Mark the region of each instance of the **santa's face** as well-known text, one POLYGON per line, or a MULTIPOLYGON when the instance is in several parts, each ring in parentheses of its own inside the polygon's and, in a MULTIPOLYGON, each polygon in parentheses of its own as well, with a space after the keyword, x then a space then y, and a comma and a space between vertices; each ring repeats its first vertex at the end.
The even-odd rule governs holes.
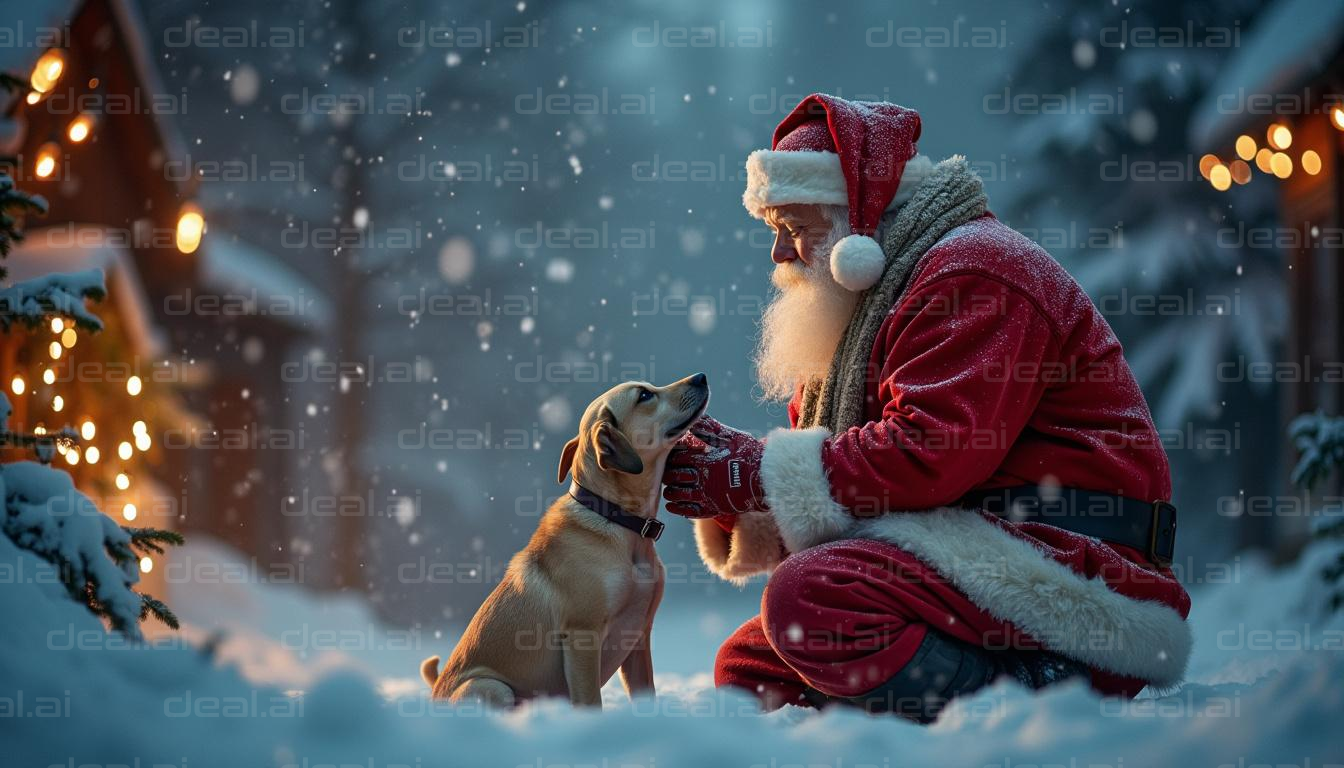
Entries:
POLYGON ((763 219, 776 235, 771 254, 773 261, 778 265, 800 260, 806 266, 812 265, 817 257, 817 253, 831 238, 833 227, 832 218, 821 205, 792 204, 766 208, 763 213, 763 219))
POLYGON ((848 290, 835 281, 830 268, 830 250, 847 231, 844 207, 832 210, 818 206, 792 205, 766 210, 766 219, 778 233, 772 256, 776 264, 771 277, 776 290, 762 318, 760 339, 755 358, 758 378, 767 399, 788 401, 803 382, 827 376, 833 355, 854 311, 858 294, 848 290))

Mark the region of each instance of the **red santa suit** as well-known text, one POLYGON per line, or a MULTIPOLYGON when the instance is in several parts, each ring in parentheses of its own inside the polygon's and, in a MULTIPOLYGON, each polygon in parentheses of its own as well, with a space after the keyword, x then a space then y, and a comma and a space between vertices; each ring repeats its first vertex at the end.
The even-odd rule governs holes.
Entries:
POLYGON ((713 572, 734 582, 771 570, 760 615, 744 625, 722 646, 715 669, 719 684, 747 687, 778 703, 795 702, 806 686, 834 696, 856 696, 877 686, 907 665, 930 627, 982 647, 1046 648, 1088 665, 1094 687, 1105 694, 1134 695, 1147 684, 1167 688, 1180 682, 1190 653, 1189 596, 1169 571, 1136 549, 1104 542, 1040 522, 1014 522, 956 504, 972 492, 1026 485, 1083 489, 1148 501, 1170 499, 1169 466, 1150 413, 1115 335, 1078 283, 1045 250, 988 214, 949 231, 916 263, 900 300, 884 320, 871 351, 863 424, 836 435, 821 427, 796 430, 800 401, 790 403, 790 427, 769 433, 759 471, 769 509, 695 523, 699 554, 713 572))

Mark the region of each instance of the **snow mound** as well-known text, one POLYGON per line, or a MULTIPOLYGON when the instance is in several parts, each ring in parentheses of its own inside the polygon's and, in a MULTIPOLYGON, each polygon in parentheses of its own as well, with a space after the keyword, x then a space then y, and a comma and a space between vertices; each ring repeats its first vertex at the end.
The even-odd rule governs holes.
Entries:
MULTIPOLYGON (((742 765, 1014 765, 1024 763, 1139 765, 1303 764, 1340 753, 1337 718, 1344 709, 1344 657, 1339 653, 1344 624, 1316 608, 1318 566, 1339 551, 1318 545, 1290 570, 1274 572, 1257 559, 1241 565, 1240 578, 1196 593, 1197 679, 1170 696, 1126 702, 1100 699, 1080 685, 1066 685, 1037 694, 1005 684, 953 705, 931 728, 836 708, 822 713, 792 708, 761 716, 748 696, 714 689, 708 674, 658 677, 659 698, 631 703, 612 685, 605 692, 605 712, 580 712, 559 701, 545 701, 507 714, 430 703, 422 685, 389 693, 383 680, 353 668, 320 671, 303 691, 290 690, 291 674, 280 668, 277 683, 257 679, 266 667, 253 667, 250 681, 237 666, 189 643, 136 645, 105 632, 94 618, 64 595, 49 565, 0 537, 0 575, 10 582, 0 593, 0 608, 10 621, 0 638, 0 731, 8 763, 18 765, 102 764, 202 766, 437 765, 742 765), (1305 621, 1317 643, 1263 655, 1249 639, 1251 631, 1301 635, 1305 621)), ((366 613, 351 606, 300 599, 296 588, 251 583, 213 607, 252 627, 254 637, 289 630, 278 611, 288 610, 297 622, 356 622, 355 630, 380 636, 366 613)), ((175 600, 191 624, 212 612, 208 593, 175 600)))

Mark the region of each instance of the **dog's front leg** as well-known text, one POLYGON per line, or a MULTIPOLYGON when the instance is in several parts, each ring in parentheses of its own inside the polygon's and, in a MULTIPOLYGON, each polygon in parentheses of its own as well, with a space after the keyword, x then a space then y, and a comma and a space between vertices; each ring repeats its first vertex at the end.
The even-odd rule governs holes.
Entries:
POLYGON ((605 634, 601 629, 589 628, 573 628, 565 631, 565 642, 563 651, 565 676, 571 703, 576 706, 589 706, 601 708, 601 654, 605 634))
POLYGON ((649 630, 647 628, 641 635, 637 644, 630 652, 620 667, 621 678, 628 695, 633 699, 638 695, 655 695, 651 647, 649 630))

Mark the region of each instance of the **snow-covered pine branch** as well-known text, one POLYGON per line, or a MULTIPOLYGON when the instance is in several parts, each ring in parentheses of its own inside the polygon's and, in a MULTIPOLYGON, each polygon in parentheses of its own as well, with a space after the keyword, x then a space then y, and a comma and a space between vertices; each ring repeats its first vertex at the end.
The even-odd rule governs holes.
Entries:
MULTIPOLYGON (((101 512, 89 498, 76 489, 69 474, 36 462, 23 461, 0 465, 0 493, 5 498, 0 530, 18 546, 55 565, 69 595, 109 622, 111 626, 134 640, 143 639, 138 622, 152 615, 175 629, 179 625, 175 616, 160 600, 133 591, 139 580, 139 558, 148 554, 162 554, 165 546, 182 544, 182 537, 174 532, 150 528, 122 527, 101 512)), ((4 427, 11 409, 8 399, 0 394, 0 428, 4 427)))
POLYGON ((102 270, 94 269, 64 274, 50 274, 0 289, 0 330, 8 331, 14 324, 20 323, 30 328, 42 326, 52 317, 59 316, 73 320, 78 327, 91 331, 102 330, 102 321, 85 306, 85 299, 101 300, 106 294, 102 270))

